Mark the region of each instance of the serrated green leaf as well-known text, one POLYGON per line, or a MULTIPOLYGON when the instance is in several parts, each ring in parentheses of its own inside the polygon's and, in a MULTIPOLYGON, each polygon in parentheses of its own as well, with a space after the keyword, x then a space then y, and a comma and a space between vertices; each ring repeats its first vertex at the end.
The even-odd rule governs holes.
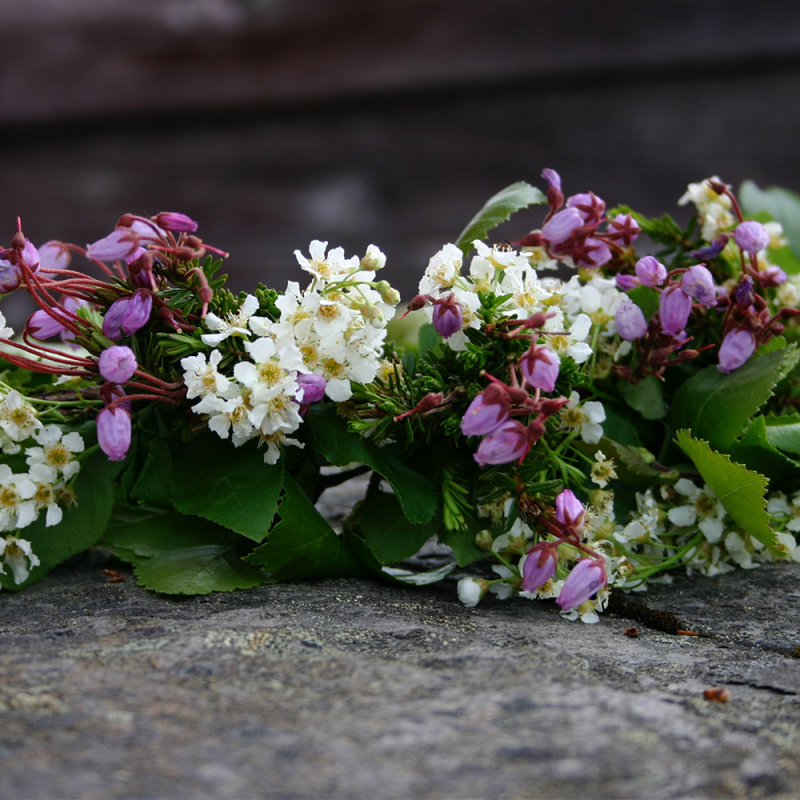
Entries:
POLYGON ((714 364, 701 370, 685 382, 676 392, 673 398, 671 421, 674 430, 685 428, 690 430, 695 437, 708 441, 713 448, 727 452, 763 404, 770 396, 774 387, 790 369, 796 365, 800 353, 793 346, 759 353, 738 369, 727 375, 722 375, 714 364))
POLYGON ((660 304, 660 295, 658 291, 652 287, 641 285, 629 290, 627 293, 630 298, 642 311, 647 321, 653 318, 659 310, 660 304))
POLYGON ((775 552, 779 552, 775 544, 776 540, 774 531, 770 528, 766 505, 765 494, 769 484, 768 479, 759 473, 748 470, 741 464, 731 461, 730 457, 713 450, 707 442, 693 437, 689 431, 684 429, 677 432, 676 443, 692 461, 706 483, 717 496, 734 522, 747 533, 775 552))
POLYGON ((249 563, 259 565, 268 571, 273 578, 280 581, 297 580, 326 577, 347 577, 364 575, 365 571, 361 564, 347 549, 342 538, 335 533, 294 479, 287 475, 284 484, 284 494, 279 507, 280 522, 270 532, 265 542, 255 549, 246 559, 249 563))
POLYGON ((467 522, 466 528, 458 531, 442 528, 438 535, 439 541, 452 549, 458 566, 463 567, 485 556, 485 552, 475 544, 475 536, 481 531, 488 527, 488 519, 471 518, 467 522))
MULTIPOLYGON (((795 461, 780 452, 770 440, 770 433, 764 417, 760 415, 752 421, 741 438, 734 445, 731 449, 731 458, 735 461, 778 482, 796 481, 800 471, 800 462, 795 461)), ((797 443, 800 444, 800 425, 796 427, 797 443)), ((777 438, 782 438, 783 430, 777 438)))
POLYGON ((666 416, 668 409, 663 394, 663 385, 656 377, 651 375, 640 381, 636 384, 632 384, 626 381, 618 381, 618 386, 620 394, 629 406, 640 413, 645 420, 659 420, 666 416))
POLYGON ((438 515, 426 523, 417 525, 411 523, 407 520, 397 499, 394 495, 384 492, 375 492, 367 497, 360 507, 354 525, 378 561, 383 565, 400 562, 414 555, 426 541, 437 533, 440 525, 440 520, 438 515))
POLYGON ((465 256, 472 250, 474 240, 478 239, 482 240, 490 230, 509 219, 512 214, 531 205, 547 203, 547 199, 541 191, 525 182, 517 182, 505 188, 489 199, 479 212, 472 219, 461 233, 456 243, 465 256))
POLYGON ((794 192, 780 187, 772 187, 762 190, 752 181, 742 182, 739 192, 739 199, 743 212, 748 216, 753 216, 761 212, 766 212, 775 220, 781 223, 793 253, 796 257, 800 258, 800 196, 794 192))
POLYGON ((407 519, 414 524, 426 523, 434 517, 438 503, 438 495, 428 480, 395 457, 387 447, 381 447, 349 430, 346 421, 339 417, 331 405, 324 403, 318 403, 311 406, 305 425, 311 446, 332 464, 341 466, 356 462, 369 466, 389 482, 398 498, 407 519))
POLYGON ((96 452, 83 463, 74 485, 77 505, 64 511, 62 521, 56 525, 47 527, 45 513, 41 513, 38 519, 29 526, 14 532, 18 536, 31 542, 33 552, 40 560, 40 565, 32 569, 27 580, 19 585, 15 585, 9 569, 5 575, 0 575, 0 586, 5 589, 19 590, 41 580, 49 571, 62 562, 96 544, 103 534, 111 514, 114 501, 113 483, 122 466, 120 462, 110 462, 102 452, 96 452))
POLYGON ((205 517, 257 542, 261 542, 266 537, 275 515, 284 474, 282 459, 275 465, 264 464, 262 452, 251 441, 236 449, 231 442, 209 433, 183 446, 174 453, 171 474, 171 493, 174 507, 182 513, 205 517))
POLYGON ((794 455, 800 455, 800 414, 776 417, 768 417, 765 421, 765 437, 773 447, 794 455))
POLYGON ((135 567, 134 572, 140 584, 146 589, 167 594, 190 595, 202 595, 214 592, 253 588, 264 583, 266 578, 262 570, 243 562, 236 552, 236 548, 222 544, 208 544, 167 551, 146 560, 135 567))

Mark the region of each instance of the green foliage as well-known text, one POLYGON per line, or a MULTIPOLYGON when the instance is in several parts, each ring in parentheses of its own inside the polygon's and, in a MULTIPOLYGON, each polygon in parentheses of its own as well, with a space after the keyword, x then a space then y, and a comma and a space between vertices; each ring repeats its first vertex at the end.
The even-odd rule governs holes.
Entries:
POLYGON ((238 448, 208 431, 203 435, 178 448, 173 455, 170 483, 170 490, 175 508, 185 514, 198 515, 218 523, 256 542, 262 542, 268 533, 276 512, 284 471, 282 460, 274 465, 264 464, 262 452, 251 441, 238 448))
POLYGON ((395 495, 385 492, 377 491, 369 494, 348 524, 359 533, 380 564, 385 565, 401 562, 415 554, 426 541, 437 533, 442 519, 437 515, 424 524, 411 524, 405 516, 395 495))
POLYGON ((677 434, 677 444, 693 462, 705 482, 717 496, 734 522, 750 535, 775 552, 779 552, 775 544, 775 532, 770 528, 766 505, 765 495, 768 485, 768 479, 759 473, 748 470, 743 465, 733 462, 727 455, 714 451, 707 442, 693 437, 688 430, 680 430, 677 434))
POLYGON ((484 239, 489 231, 509 219, 512 214, 532 205, 546 203, 547 199, 541 191, 525 182, 517 182, 505 188, 489 199, 479 212, 471 220, 459 236, 456 244, 466 256, 473 248, 472 242, 477 239, 484 239))
POLYGON ((663 394, 663 384, 654 376, 648 376, 636 384, 620 381, 618 385, 620 394, 629 406, 640 413, 645 420, 657 420, 662 419, 666 416, 668 409, 663 394))
POLYGON ((732 373, 723 376, 714 364, 701 370, 685 382, 674 395, 671 412, 671 422, 674 430, 685 428, 690 430, 695 437, 707 440, 713 448, 728 452, 735 440, 744 430, 750 420, 771 395, 773 389, 785 374, 796 365, 800 354, 794 347, 782 347, 758 354, 732 373))
POLYGON ((660 300, 660 295, 658 291, 652 287, 641 285, 629 290, 627 293, 630 298, 642 311, 647 321, 653 318, 659 310, 660 300))
POLYGON ((800 474, 800 463, 781 452, 781 449, 791 449, 784 447, 780 449, 772 439, 791 446, 793 440, 798 443, 795 437, 800 433, 800 426, 792 433, 793 425, 781 426, 768 426, 766 418, 758 415, 750 424, 731 449, 731 459, 766 476, 777 485, 787 483, 793 488, 800 474))
POLYGON ((364 575, 363 567, 316 509, 313 503, 294 480, 287 474, 284 485, 284 494, 279 507, 280 522, 270 532, 265 542, 255 549, 246 559, 248 563, 259 565, 269 572, 272 578, 279 581, 329 577, 347 577, 364 575))
POLYGON ((415 524, 427 523, 435 514, 438 503, 436 492, 428 480, 394 456, 387 447, 381 447, 349 430, 346 421, 338 416, 333 406, 325 403, 318 403, 311 406, 306 422, 309 439, 315 451, 321 454, 332 464, 342 466, 355 462, 366 464, 386 479, 392 487, 408 520, 415 524))

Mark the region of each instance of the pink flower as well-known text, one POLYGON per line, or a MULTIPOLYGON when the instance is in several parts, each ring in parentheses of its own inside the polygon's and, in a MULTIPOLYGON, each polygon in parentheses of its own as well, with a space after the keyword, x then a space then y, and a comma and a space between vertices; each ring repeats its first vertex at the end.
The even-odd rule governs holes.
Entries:
POLYGON ((101 375, 104 379, 116 384, 122 384, 129 380, 134 374, 138 366, 134 352, 127 346, 112 346, 101 353, 98 359, 98 368, 101 375))
POLYGON ((670 284, 661 292, 660 301, 660 310, 659 314, 663 333, 675 336, 683 331, 690 315, 692 307, 692 300, 677 284, 670 284))
POLYGON ((87 257, 103 262, 121 260, 135 251, 138 246, 138 236, 128 228, 117 228, 109 235, 87 246, 87 257))
POLYGON ((667 271, 664 265, 652 256, 645 256, 636 263, 635 270, 637 276, 643 285, 648 286, 660 286, 666 279, 667 275, 667 271))
POLYGON ((510 402, 507 394, 501 387, 493 383, 475 397, 462 418, 461 425, 462 433, 466 436, 485 436, 495 430, 509 418, 509 412, 510 402))
POLYGON ((703 265, 698 264, 691 267, 681 276, 680 288, 688 295, 694 298, 699 303, 707 307, 715 306, 717 303, 717 291, 713 281, 713 277, 709 270, 703 265))
POLYGON ((533 547, 528 553, 523 566, 522 575, 523 579, 522 590, 528 592, 533 592, 545 584, 554 575, 558 562, 557 549, 546 543, 540 543, 533 547))
POLYGON ((556 520, 562 526, 571 528, 577 531, 581 531, 584 526, 584 520, 585 510, 583 505, 574 494, 571 490, 563 490, 556 498, 556 520))
POLYGON ((192 232, 196 231, 198 227, 198 223, 186 215, 178 212, 160 212, 154 219, 155 223, 164 229, 175 232, 192 232))
POLYGON ((607 584, 607 578, 604 566, 593 559, 586 558, 578 561, 567 577, 557 600, 563 611, 570 611, 581 605, 602 589, 607 584))
POLYGON ((327 382, 323 376, 305 373, 300 373, 297 377, 297 382, 302 390, 302 395, 299 402, 305 405, 320 401, 324 395, 327 382))
POLYGON ((526 427, 516 420, 508 420, 494 430, 482 440, 474 457, 475 461, 481 466, 503 464, 509 463, 523 457, 528 451, 531 445, 526 427))
POLYGON ((583 225, 583 219, 578 209, 572 208, 567 208, 556 213, 542 228, 541 235, 551 246, 561 244, 571 237, 574 232, 583 225))
POLYGON ((463 324, 463 313, 460 305, 457 301, 454 294, 451 293, 445 297, 435 300, 433 304, 433 312, 432 323, 437 332, 444 338, 448 338, 460 330, 463 324))
POLYGON ((621 301, 615 313, 615 327, 621 338, 627 341, 633 341, 644 336, 647 331, 648 325, 647 321, 640 307, 633 302, 630 298, 625 297, 621 301))
POLYGON ((130 413, 119 406, 102 408, 96 419, 98 442, 101 449, 111 461, 123 461, 131 444, 131 420, 130 413))
POLYGON ((743 365, 753 354, 756 348, 755 336, 748 331, 741 329, 733 329, 726 334, 720 347, 718 369, 722 374, 727 374, 743 365))
POLYGON ((602 220, 605 209, 605 202, 600 198, 596 196, 593 192, 576 194, 568 198, 566 204, 568 208, 575 208, 581 215, 584 224, 590 224, 595 225, 602 220))
POLYGON ((67 318, 63 311, 53 307, 48 314, 43 308, 35 312, 29 317, 26 328, 31 337, 40 341, 44 341, 68 331, 61 321, 67 318))
POLYGON ((734 236, 736 243, 742 251, 754 255, 769 246, 770 240, 769 234, 761 223, 754 221, 746 221, 739 224, 734 232, 734 236))
POLYGON ((558 355, 546 347, 536 345, 532 343, 530 347, 521 358, 519 363, 521 371, 527 384, 536 389, 548 392, 554 391, 556 381, 559 374, 560 363, 558 355))

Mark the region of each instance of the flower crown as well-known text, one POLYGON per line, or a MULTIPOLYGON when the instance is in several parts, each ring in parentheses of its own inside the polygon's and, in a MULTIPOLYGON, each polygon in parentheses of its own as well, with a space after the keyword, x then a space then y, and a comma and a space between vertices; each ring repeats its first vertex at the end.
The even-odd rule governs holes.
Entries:
MULTIPOLYGON (((396 316, 400 294, 379 276, 387 257, 372 244, 360 259, 318 240, 294 255, 307 281, 290 281, 283 293, 259 284, 251 294, 231 294, 219 272, 226 254, 199 239, 196 222, 180 213, 122 217, 109 235, 83 248, 54 240, 36 248, 19 229, 8 248, 0 250, 0 293, 25 289, 39 306, 16 337, 0 314, 2 357, 0 380, 0 586, 23 589, 74 553, 99 544, 132 565, 141 585, 159 592, 190 594, 253 587, 266 581, 365 575, 416 585, 456 577, 460 600, 472 607, 486 594, 555 600, 566 617, 595 623, 612 589, 640 590, 677 568, 708 575, 800 555, 800 438, 797 305, 800 298, 800 243, 785 239, 773 195, 746 183, 739 198, 717 177, 691 186, 679 202, 697 207, 685 229, 668 216, 650 220, 624 206, 611 209, 593 192, 564 197, 558 173, 544 169, 546 193, 521 182, 493 196, 457 239, 433 255, 404 314, 396 316), (314 506, 323 492, 350 480, 360 493, 338 531, 314 506), (499 223, 530 206, 543 206, 540 227, 511 242, 488 244, 488 233, 499 223)), ((800 215, 800 199, 782 191, 783 206, 800 215)))

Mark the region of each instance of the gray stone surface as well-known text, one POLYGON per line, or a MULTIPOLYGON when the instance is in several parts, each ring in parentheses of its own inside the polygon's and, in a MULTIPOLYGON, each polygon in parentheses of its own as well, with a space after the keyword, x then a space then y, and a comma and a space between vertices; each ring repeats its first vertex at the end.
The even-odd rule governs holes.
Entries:
POLYGON ((552 604, 487 601, 474 610, 459 605, 452 584, 421 589, 342 580, 265 587, 252 591, 173 600, 146 592, 103 550, 80 556, 25 593, 0 596, 0 795, 4 798, 206 797, 341 798, 695 798, 796 797, 800 771, 800 632, 800 565, 767 567, 711 579, 679 580, 645 596, 651 607, 674 611, 701 636, 671 636, 625 618, 606 615, 596 627, 562 621, 552 604), (717 687, 729 689, 728 703, 708 701, 702 692, 717 687), (108 584, 104 568, 120 568, 129 580, 108 584), (633 624, 640 626, 638 639, 623 633, 633 624))

